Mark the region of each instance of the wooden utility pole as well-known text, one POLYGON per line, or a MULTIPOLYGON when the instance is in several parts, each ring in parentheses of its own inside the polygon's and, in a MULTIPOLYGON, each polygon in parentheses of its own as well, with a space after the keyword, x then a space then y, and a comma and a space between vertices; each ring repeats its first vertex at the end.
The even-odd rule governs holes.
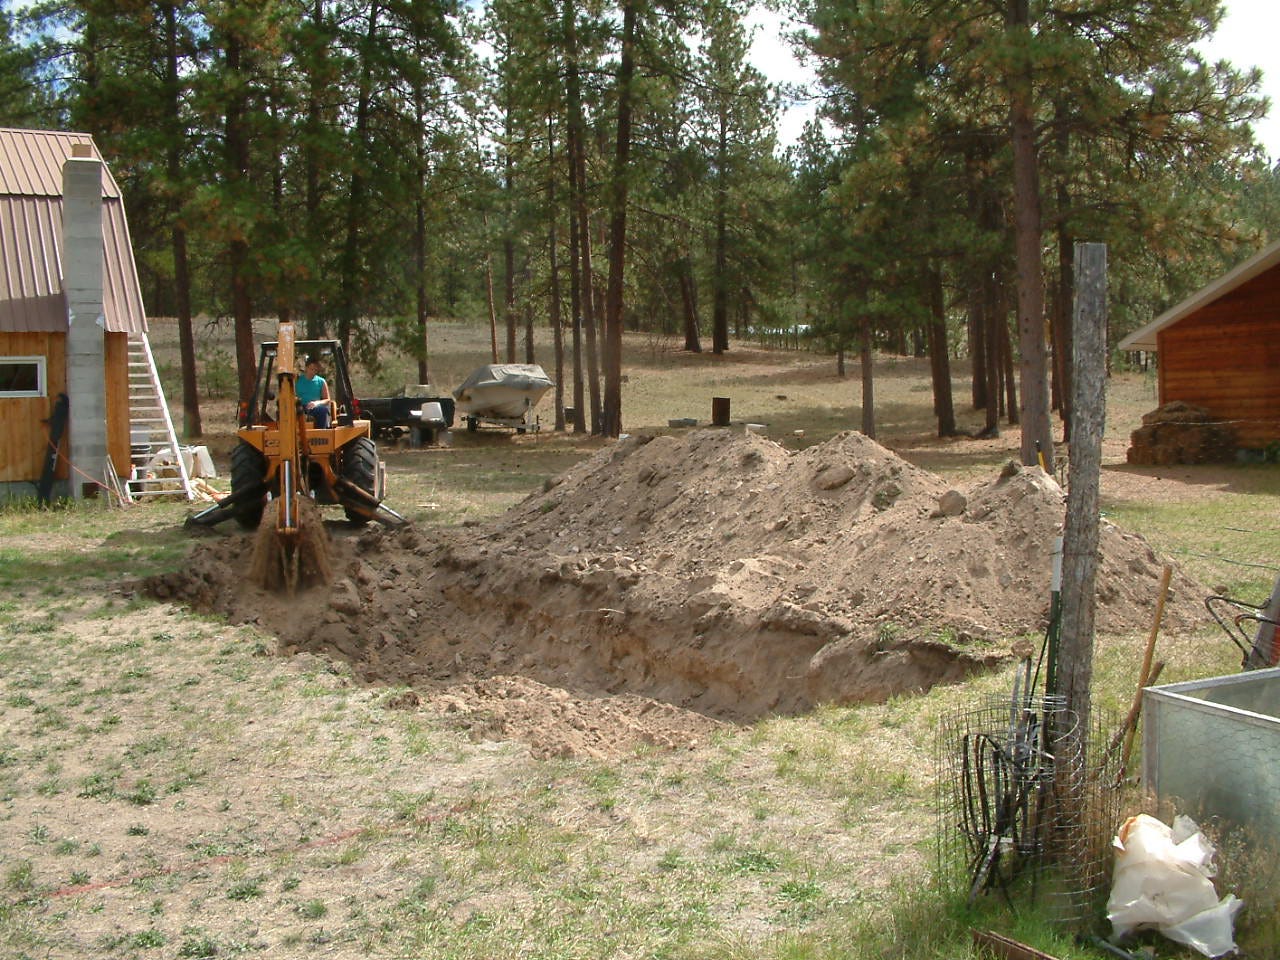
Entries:
POLYGON ((1074 319, 1072 430, 1069 454, 1070 470, 1063 552, 1062 617, 1057 693, 1065 700, 1064 706, 1079 718, 1078 733, 1083 738, 1088 734, 1094 634, 1095 586, 1099 537, 1099 497, 1102 435, 1105 417, 1106 246, 1098 243, 1076 243, 1075 250, 1076 273, 1074 319))

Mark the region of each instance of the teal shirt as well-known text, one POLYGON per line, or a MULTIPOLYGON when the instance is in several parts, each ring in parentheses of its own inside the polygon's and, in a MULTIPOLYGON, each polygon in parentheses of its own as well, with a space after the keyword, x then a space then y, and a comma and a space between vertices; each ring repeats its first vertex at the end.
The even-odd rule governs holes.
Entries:
POLYGON ((304 405, 323 398, 326 385, 324 378, 318 374, 312 378, 303 374, 296 380, 296 395, 299 401, 304 405))

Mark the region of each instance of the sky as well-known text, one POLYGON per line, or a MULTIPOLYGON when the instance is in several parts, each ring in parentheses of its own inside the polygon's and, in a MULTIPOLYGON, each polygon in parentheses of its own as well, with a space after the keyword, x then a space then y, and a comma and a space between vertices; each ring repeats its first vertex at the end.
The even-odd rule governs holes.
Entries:
MULTIPOLYGON (((1275 0, 1224 0, 1225 14, 1213 38, 1201 46, 1201 53, 1208 61, 1227 60, 1240 68, 1256 66, 1263 70, 1262 92, 1272 100, 1268 117, 1254 124, 1255 136, 1265 152, 1274 159, 1280 159, 1280 47, 1276 44, 1280 30, 1280 4, 1275 0)), ((757 10, 750 18, 751 23, 759 27, 753 41, 752 60, 771 80, 804 84, 813 74, 798 63, 784 37, 787 26, 775 15, 757 10)), ((811 102, 791 105, 782 116, 780 138, 784 144, 794 143, 808 118, 813 115, 814 106, 811 102)))

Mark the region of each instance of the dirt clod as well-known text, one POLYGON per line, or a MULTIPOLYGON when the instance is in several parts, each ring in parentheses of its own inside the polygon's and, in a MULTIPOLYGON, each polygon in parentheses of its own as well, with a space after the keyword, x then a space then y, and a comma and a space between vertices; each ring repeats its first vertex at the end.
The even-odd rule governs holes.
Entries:
POLYGON ((284 591, 291 594, 299 587, 317 587, 327 585, 332 579, 328 537, 323 527, 319 510, 311 498, 298 497, 297 533, 290 535, 278 534, 272 514, 265 515, 254 538, 254 545, 248 568, 250 582, 264 591, 284 591))

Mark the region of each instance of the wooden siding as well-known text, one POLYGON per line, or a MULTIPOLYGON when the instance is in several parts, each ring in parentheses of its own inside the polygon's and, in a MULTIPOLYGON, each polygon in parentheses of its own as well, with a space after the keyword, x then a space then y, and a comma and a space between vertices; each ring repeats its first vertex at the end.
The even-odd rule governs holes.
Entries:
POLYGON ((1206 407, 1214 417, 1233 424, 1239 445, 1258 449, 1280 440, 1280 268, 1273 268, 1158 333, 1160 403, 1178 400, 1206 407))
MULTIPOLYGON (((0 482, 37 481, 41 475, 48 440, 47 425, 42 422, 50 417, 57 394, 66 390, 65 335, 48 333, 0 333, 0 356, 46 356, 46 396, 34 398, 0 398, 0 482)), ((56 476, 60 478, 68 476, 65 463, 60 461, 56 476)))
MULTIPOLYGON (((57 393, 66 392, 65 333, 0 333, 0 356, 46 356, 47 396, 36 398, 0 398, 0 482, 36 482, 41 475, 48 438, 46 419, 50 416, 57 393)), ((130 460, 130 428, 128 402, 128 339, 126 334, 108 333, 105 341, 104 382, 106 391, 108 451, 118 470, 128 472, 130 460)), ((56 476, 61 479, 67 478, 66 460, 60 460, 56 476)), ((62 451, 65 455, 67 439, 64 435, 62 451)), ((71 422, 73 427, 75 413, 72 409, 71 422)))
POLYGON ((128 336, 124 333, 107 333, 105 339, 104 380, 106 392, 107 428, 107 449, 118 474, 127 476, 131 467, 128 365, 128 336))

